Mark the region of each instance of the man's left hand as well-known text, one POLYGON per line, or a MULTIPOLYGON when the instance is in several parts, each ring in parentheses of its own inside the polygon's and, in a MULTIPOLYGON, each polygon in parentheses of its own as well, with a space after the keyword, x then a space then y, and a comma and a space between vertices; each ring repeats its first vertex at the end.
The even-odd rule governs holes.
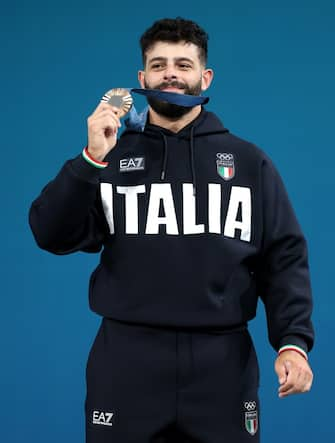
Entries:
POLYGON ((277 358, 275 362, 275 370, 278 376, 280 386, 278 391, 280 399, 292 394, 306 392, 311 389, 313 378, 313 373, 306 359, 297 352, 288 350, 281 353, 277 358))

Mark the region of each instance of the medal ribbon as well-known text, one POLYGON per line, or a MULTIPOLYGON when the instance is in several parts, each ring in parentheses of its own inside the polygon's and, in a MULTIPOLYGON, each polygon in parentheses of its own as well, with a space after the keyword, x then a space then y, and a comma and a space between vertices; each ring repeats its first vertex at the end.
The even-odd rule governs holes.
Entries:
MULTIPOLYGON (((153 98, 173 104, 186 107, 193 107, 198 105, 205 104, 209 101, 208 97, 188 95, 189 94, 181 94, 173 92, 164 91, 153 89, 132 88, 128 91, 138 94, 153 98)), ((146 123, 148 111, 148 107, 144 108, 144 110, 140 113, 137 112, 135 106, 133 105, 130 110, 126 119, 125 118, 125 123, 128 128, 138 131, 143 131, 146 123)))
POLYGON ((208 97, 190 95, 152 89, 133 88, 129 91, 135 93, 149 97, 155 98, 159 100, 164 101, 177 105, 187 107, 192 107, 201 104, 205 104, 209 101, 208 97))

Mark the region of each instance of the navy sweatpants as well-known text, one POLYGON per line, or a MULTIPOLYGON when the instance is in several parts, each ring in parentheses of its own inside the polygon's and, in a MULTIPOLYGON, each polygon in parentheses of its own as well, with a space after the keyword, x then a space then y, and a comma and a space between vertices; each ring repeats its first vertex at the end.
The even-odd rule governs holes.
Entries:
POLYGON ((259 406, 258 393, 259 369, 253 344, 247 329, 229 333, 214 332, 210 333, 180 331, 127 324, 104 318, 91 349, 87 362, 86 432, 86 443, 259 443, 259 406))

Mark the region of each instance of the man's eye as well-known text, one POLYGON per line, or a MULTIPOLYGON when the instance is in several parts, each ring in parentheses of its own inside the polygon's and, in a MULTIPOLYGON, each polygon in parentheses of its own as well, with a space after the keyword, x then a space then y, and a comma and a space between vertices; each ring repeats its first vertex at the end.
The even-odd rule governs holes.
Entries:
POLYGON ((152 69, 158 69, 162 67, 162 64, 157 64, 159 63, 152 65, 152 69))
POLYGON ((189 69, 192 67, 188 64, 183 64, 185 63, 179 65, 181 69, 189 69))

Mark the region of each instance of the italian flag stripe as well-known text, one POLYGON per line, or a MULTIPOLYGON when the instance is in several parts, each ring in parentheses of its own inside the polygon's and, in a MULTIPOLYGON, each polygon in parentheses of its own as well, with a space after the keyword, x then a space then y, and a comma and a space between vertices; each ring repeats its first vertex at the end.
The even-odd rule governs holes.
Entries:
POLYGON ((251 419, 250 421, 249 419, 247 423, 248 429, 251 433, 255 433, 256 431, 256 419, 251 419))
POLYGON ((307 360, 308 360, 308 356, 306 352, 301 348, 295 345, 289 345, 291 344, 283 346, 279 349, 278 354, 280 354, 285 351, 290 350, 292 350, 299 353, 300 354, 307 360))
POLYGON ((227 178, 231 177, 233 174, 233 168, 226 167, 222 168, 224 169, 224 177, 227 178))
POLYGON ((102 169, 106 168, 108 166, 108 162, 101 162, 99 161, 94 159, 89 153, 87 149, 87 147, 85 147, 82 152, 83 157, 87 162, 96 167, 102 169))

